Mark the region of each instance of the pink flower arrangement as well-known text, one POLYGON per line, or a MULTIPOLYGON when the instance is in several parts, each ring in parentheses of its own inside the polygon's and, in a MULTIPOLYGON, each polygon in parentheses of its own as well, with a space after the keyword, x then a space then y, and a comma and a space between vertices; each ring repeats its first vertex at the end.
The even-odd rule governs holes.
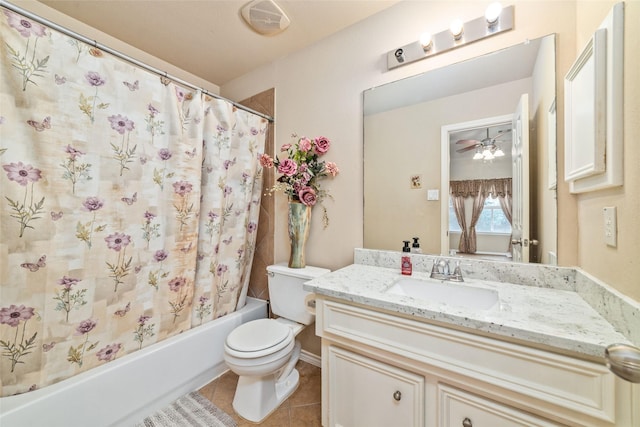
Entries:
MULTIPOLYGON (((313 206, 321 202, 326 197, 330 197, 327 191, 320 188, 319 179, 328 176, 335 177, 340 171, 335 163, 322 161, 319 158, 328 152, 331 144, 330 140, 323 136, 316 137, 312 139, 303 136, 299 138, 296 143, 283 145, 280 151, 287 154, 286 158, 280 159, 271 157, 267 154, 262 154, 260 158, 261 167, 268 168, 275 167, 278 173, 282 174, 275 185, 270 191, 283 190, 291 201, 300 202, 308 206, 313 206)), ((292 134, 293 139, 297 138, 297 134, 292 134)))

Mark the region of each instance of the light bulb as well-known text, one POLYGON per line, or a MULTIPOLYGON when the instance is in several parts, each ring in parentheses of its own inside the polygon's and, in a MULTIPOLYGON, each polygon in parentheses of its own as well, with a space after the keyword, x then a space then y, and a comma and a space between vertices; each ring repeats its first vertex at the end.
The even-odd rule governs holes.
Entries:
POLYGON ((493 152, 494 157, 501 157, 505 155, 505 154, 502 149, 498 147, 494 153, 493 152))
POLYGON ((424 51, 427 51, 431 49, 432 45, 432 37, 430 33, 426 32, 420 36, 420 42, 422 46, 424 51))
POLYGON ((483 157, 482 153, 478 150, 479 151, 476 151, 473 157, 473 160, 478 160, 483 159, 483 157))
POLYGON ((488 24, 492 26, 496 24, 502 11, 502 5, 498 2, 492 2, 487 8, 485 13, 485 17, 488 24))
POLYGON ((482 156, 485 158, 489 157, 493 158, 493 156, 489 148, 485 148, 482 152, 482 156))
POLYGON ((459 40, 462 36, 463 32, 463 22, 459 19, 455 19, 455 20, 451 22, 450 29, 451 34, 452 34, 455 40, 459 40))

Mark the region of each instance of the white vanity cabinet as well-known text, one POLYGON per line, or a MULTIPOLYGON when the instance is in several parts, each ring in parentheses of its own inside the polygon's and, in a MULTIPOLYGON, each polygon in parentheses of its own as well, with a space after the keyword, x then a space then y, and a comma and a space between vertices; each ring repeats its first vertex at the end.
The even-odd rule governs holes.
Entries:
POLYGON ((414 426, 437 427, 511 427, 518 426, 635 427, 632 420, 635 395, 630 384, 619 379, 601 364, 447 327, 433 323, 317 295, 316 305, 316 332, 322 339, 322 384, 323 426, 328 427, 395 427, 414 426))
POLYGON ((331 345, 328 350, 329 382, 335 385, 329 397, 330 401, 329 405, 332 409, 329 424, 335 426, 354 426, 383 427, 396 426, 419 427, 424 426, 424 377, 349 351, 331 345))

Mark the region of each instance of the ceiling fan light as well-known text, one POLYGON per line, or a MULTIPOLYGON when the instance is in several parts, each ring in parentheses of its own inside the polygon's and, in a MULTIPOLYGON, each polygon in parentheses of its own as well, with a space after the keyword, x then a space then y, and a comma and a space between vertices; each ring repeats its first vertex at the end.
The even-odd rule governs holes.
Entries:
POLYGON ((482 155, 485 159, 489 157, 493 158, 493 154, 491 152, 489 148, 485 148, 482 152, 482 155))
POLYGON ((498 147, 494 153, 493 154, 494 157, 503 157, 505 154, 502 149, 498 147))
POLYGON ((483 160, 492 160, 494 159, 494 155, 489 152, 489 154, 487 155, 483 155, 483 160))
POLYGON ((476 151, 473 157, 473 160, 479 160, 483 159, 483 155, 479 150, 477 151, 476 151))

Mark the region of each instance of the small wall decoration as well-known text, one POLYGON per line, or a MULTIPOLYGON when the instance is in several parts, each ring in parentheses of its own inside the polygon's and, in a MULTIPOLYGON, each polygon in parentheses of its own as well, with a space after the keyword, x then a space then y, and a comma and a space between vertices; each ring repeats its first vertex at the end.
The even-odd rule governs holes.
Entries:
POLYGON ((420 175, 412 175, 410 178, 410 185, 411 189, 418 189, 422 188, 422 176, 420 175))

